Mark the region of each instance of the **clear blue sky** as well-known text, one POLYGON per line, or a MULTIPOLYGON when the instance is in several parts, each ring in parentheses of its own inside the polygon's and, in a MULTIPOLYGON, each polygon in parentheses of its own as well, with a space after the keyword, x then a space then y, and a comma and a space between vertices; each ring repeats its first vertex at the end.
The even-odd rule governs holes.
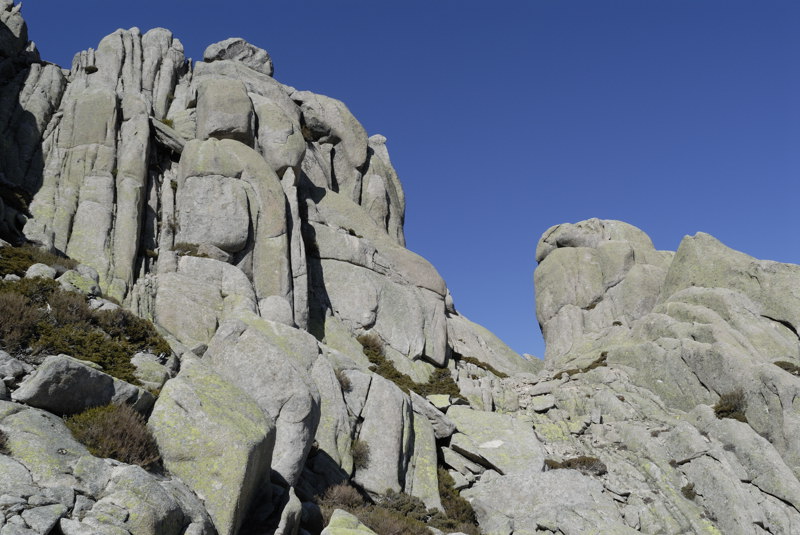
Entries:
POLYGON ((543 355, 543 344, 535 317, 532 278, 535 244, 550 225, 595 217, 625 220, 647 231, 659 249, 676 249, 682 236, 705 230, 732 247, 761 258, 800 264, 800 2, 784 0, 521 0, 287 1, 189 1, 27 0, 22 11, 44 58, 68 67, 75 52, 96 45, 102 37, 120 27, 168 27, 183 41, 188 56, 200 59, 207 44, 238 35, 270 51, 278 81, 344 100, 370 134, 383 133, 407 194, 406 234, 409 248, 428 258, 446 279, 460 312, 488 327, 519 352, 543 355))

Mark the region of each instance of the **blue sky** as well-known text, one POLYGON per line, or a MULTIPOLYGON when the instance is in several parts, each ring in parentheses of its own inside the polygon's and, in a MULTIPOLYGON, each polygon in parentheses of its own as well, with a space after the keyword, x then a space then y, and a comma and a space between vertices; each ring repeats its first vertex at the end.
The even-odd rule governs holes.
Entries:
POLYGON ((532 277, 537 239, 551 225, 595 217, 624 220, 645 230, 659 249, 676 249, 683 235, 706 231, 734 248, 758 257, 800 264, 800 2, 775 0, 533 0, 478 2, 467 0, 341 1, 217 1, 139 0, 135 2, 28 0, 22 9, 43 58, 68 67, 75 52, 93 46, 118 27, 169 27, 183 43, 189 56, 200 59, 206 45, 233 36, 240 36, 271 52, 278 81, 344 100, 370 134, 383 133, 407 194, 406 234, 409 248, 428 258, 446 279, 460 312, 492 330, 516 350, 542 356, 544 349, 535 315, 532 277))

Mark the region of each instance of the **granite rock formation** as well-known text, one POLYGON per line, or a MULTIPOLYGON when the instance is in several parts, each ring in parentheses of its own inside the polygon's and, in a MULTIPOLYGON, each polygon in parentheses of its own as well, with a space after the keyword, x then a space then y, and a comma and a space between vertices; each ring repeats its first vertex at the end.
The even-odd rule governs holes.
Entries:
MULTIPOLYGON (((169 352, 130 354, 138 386, 71 355, 0 351, 0 534, 184 535, 253 533, 310 534, 375 533, 357 511, 335 510, 325 522, 318 498, 341 483, 350 483, 372 502, 387 503, 403 492, 433 511, 447 509, 457 491, 472 504, 481 533, 496 535, 615 533, 800 533, 800 415, 795 401, 800 395, 800 267, 753 259, 704 234, 684 238, 677 252, 656 251, 646 233, 623 222, 592 219, 547 229, 536 247, 537 317, 547 345, 544 361, 522 359, 487 330, 460 315, 442 278, 430 263, 404 247, 404 193, 382 135, 369 135, 341 101, 280 84, 268 52, 236 37, 209 46, 199 63, 187 61, 181 43, 167 30, 119 30, 76 56, 69 70, 42 61, 13 0, 0 2, 0 253, 25 242, 75 259, 76 268, 34 264, 25 279, 52 279, 99 310, 127 309, 153 322, 170 344, 169 352), (127 404, 146 415, 163 461, 162 473, 95 455, 74 438, 60 417, 103 403, 127 404)), ((8 274, 2 284, 12 284, 21 277, 8 274)))

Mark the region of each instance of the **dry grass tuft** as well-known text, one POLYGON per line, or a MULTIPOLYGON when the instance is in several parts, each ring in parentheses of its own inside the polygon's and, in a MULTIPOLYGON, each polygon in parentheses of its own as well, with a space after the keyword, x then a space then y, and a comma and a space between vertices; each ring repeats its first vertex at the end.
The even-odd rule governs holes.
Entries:
POLYGON ((742 422, 747 423, 747 419, 745 414, 746 408, 746 400, 745 395, 742 389, 738 389, 721 395, 719 399, 713 408, 715 413, 718 418, 731 418, 742 422))

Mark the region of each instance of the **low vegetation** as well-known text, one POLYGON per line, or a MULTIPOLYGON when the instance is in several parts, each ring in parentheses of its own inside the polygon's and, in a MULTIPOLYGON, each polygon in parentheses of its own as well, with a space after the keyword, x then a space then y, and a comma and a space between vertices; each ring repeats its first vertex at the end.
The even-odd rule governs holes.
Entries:
POLYGON ((417 383, 409 376, 397 370, 389 359, 385 357, 381 340, 375 334, 365 334, 356 338, 363 347, 363 352, 370 362, 372 371, 396 384, 403 392, 407 393, 412 390, 422 396, 434 394, 446 394, 456 398, 463 398, 448 368, 436 368, 427 383, 417 383))
POLYGON ((473 357, 468 356, 464 356, 458 353, 454 353, 453 358, 454 360, 467 363, 472 364, 480 368, 493 374, 499 378, 505 378, 510 377, 506 374, 496 369, 490 365, 479 360, 473 357))
POLYGON ((546 459, 545 464, 548 469, 570 469, 577 470, 587 475, 598 476, 603 475, 607 473, 607 466, 597 458, 588 456, 577 456, 579 457, 569 458, 559 462, 552 459, 546 459))
POLYGON ((112 404, 89 409, 66 419, 65 423, 78 441, 85 445, 94 456, 105 458, 112 458, 125 463, 138 465, 146 469, 158 468, 160 461, 160 455, 154 438, 146 426, 145 418, 128 405, 116 405, 112 404))
POLYGON ((793 363, 788 361, 778 361, 774 363, 775 365, 791 374, 796 376, 800 376, 800 367, 793 363))
POLYGON ((90 311, 85 295, 63 290, 57 282, 43 277, 16 281, 0 281, 0 310, 4 310, 0 317, 0 347, 24 360, 35 362, 43 355, 64 353, 79 359, 99 364, 106 373, 133 384, 140 384, 134 374, 135 368, 129 361, 136 352, 147 351, 155 354, 170 353, 170 348, 166 341, 158 334, 151 323, 123 309, 108 311, 90 311))
POLYGON ((351 454, 353 458, 353 464, 355 469, 365 469, 369 466, 370 454, 369 446, 367 442, 356 438, 351 445, 351 454))
POLYGON ((323 514, 324 522, 328 523, 332 514, 335 509, 343 509, 358 517, 361 522, 377 533, 383 535, 430 535, 429 527, 436 528, 447 533, 459 531, 468 535, 478 535, 479 531, 475 523, 467 523, 450 517, 435 509, 428 509, 420 499, 404 493, 389 492, 377 503, 369 503, 358 490, 346 483, 330 487, 318 501, 323 514))
POLYGON ((575 368, 561 371, 553 377, 556 379, 560 379, 565 376, 573 376, 582 373, 586 373, 597 368, 607 366, 607 361, 608 353, 604 350, 597 359, 585 367, 583 368, 575 368))
POLYGON ((8 446, 7 445, 7 436, 4 431, 0 430, 0 454, 9 454, 8 446))
POLYGON ((715 413, 718 418, 731 418, 742 422, 747 423, 747 419, 745 414, 746 410, 746 400, 744 392, 740 388, 736 390, 722 394, 713 408, 715 413))
POLYGON ((0 277, 11 274, 23 277, 28 269, 33 264, 40 263, 56 267, 61 266, 64 270, 75 268, 78 264, 75 260, 62 256, 50 253, 42 249, 29 245, 15 247, 6 247, 0 248, 0 277))
POLYGON ((173 250, 180 256, 191 256, 203 258, 207 258, 207 255, 199 252, 198 245, 183 242, 179 242, 174 245, 173 250))
POLYGON ((689 483, 682 487, 681 492, 684 497, 690 500, 694 500, 697 494, 694 488, 694 483, 689 483))

